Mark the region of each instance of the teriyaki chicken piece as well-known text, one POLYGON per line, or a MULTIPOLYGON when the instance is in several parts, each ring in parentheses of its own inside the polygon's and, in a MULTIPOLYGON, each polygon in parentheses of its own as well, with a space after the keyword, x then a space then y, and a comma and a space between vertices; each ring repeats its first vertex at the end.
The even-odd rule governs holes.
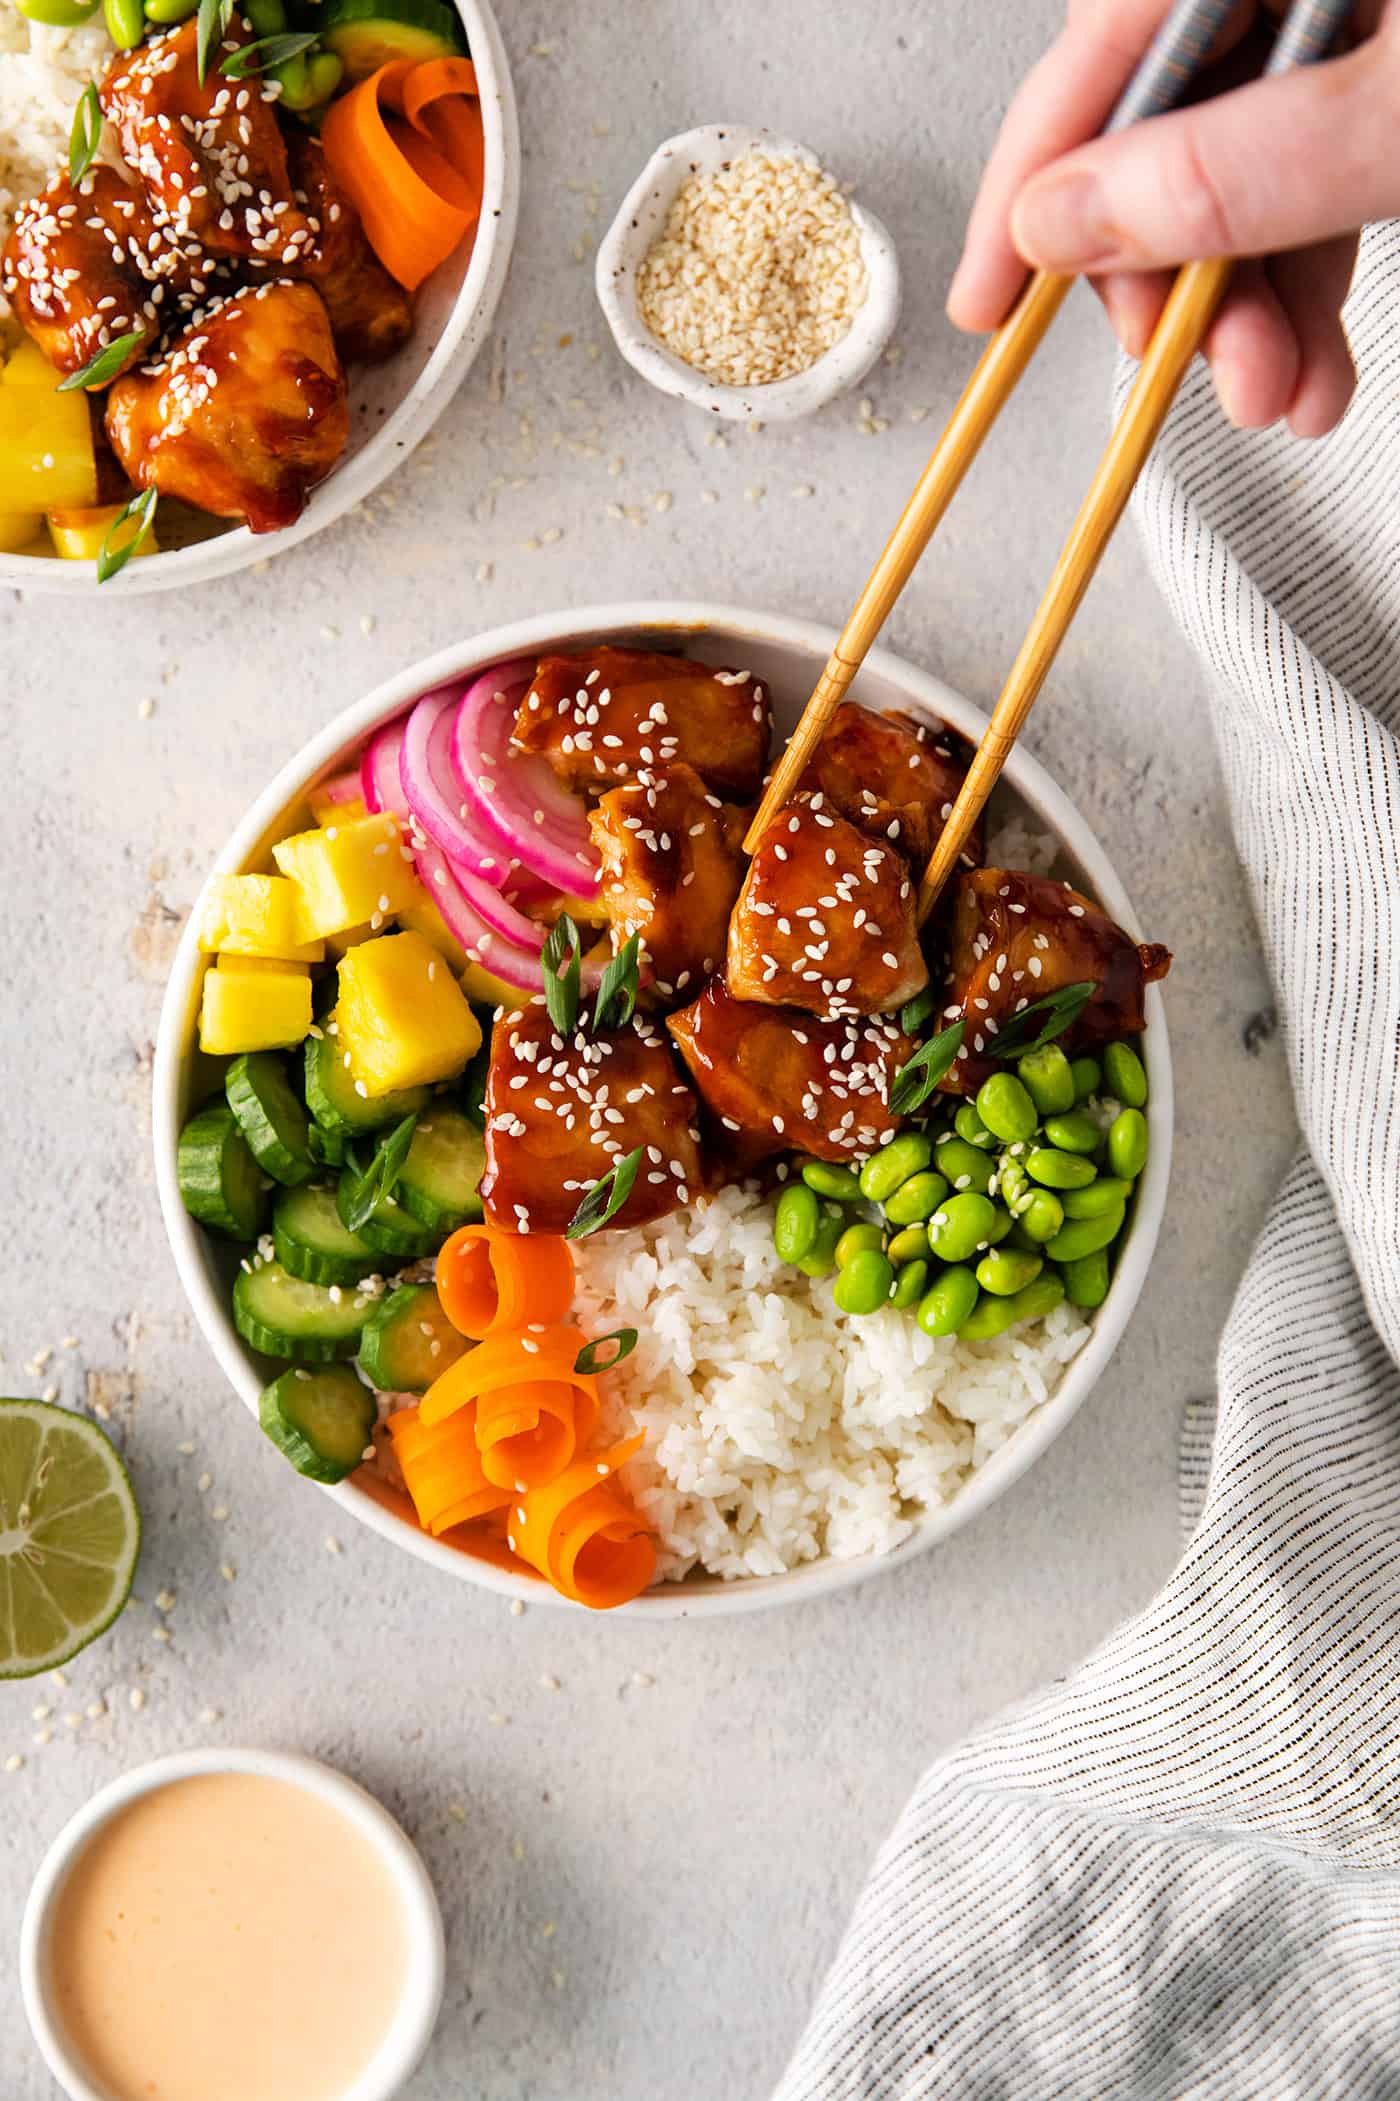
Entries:
POLYGON ((357 209, 336 182, 319 141, 308 132, 294 131, 287 139, 288 166, 297 203, 306 211, 314 239, 297 257, 292 274, 314 283, 324 300, 338 353, 348 363, 377 363, 391 356, 408 340, 413 328, 412 296, 391 277, 370 246, 357 209))
POLYGON ((796 1009, 741 1001, 716 977, 690 1006, 671 1016, 667 1024, 705 1104, 721 1130, 734 1172, 741 1172, 763 1158, 796 1149, 824 1159, 842 1161, 865 1157, 893 1135, 901 1119, 888 1106, 893 1080, 915 1047, 894 1024, 877 1020, 822 1020, 796 1009))
POLYGON ((543 755, 563 782, 576 792, 596 792, 649 771, 666 771, 679 762, 690 766, 715 794, 740 801, 756 797, 770 752, 771 712, 765 689, 748 671, 717 669, 663 653, 601 646, 584 654, 543 657, 519 710, 513 741, 523 750, 543 755))
POLYGON ((736 999, 799 1007, 824 1018, 876 1014, 897 1008, 925 987, 929 978, 917 931, 915 887, 908 864, 895 848, 869 836, 832 811, 821 792, 786 805, 758 843, 729 926, 726 981, 736 999))
POLYGON ((311 488, 331 471, 349 434, 346 387, 323 302, 313 286, 280 282, 228 298, 198 313, 155 366, 141 365, 116 382, 107 397, 106 426, 111 445, 128 477, 142 490, 152 486, 203 511, 243 521, 255 532, 277 531, 298 519, 311 488))
MULTIPOLYGON (((928 724, 901 714, 876 713, 852 702, 839 705, 831 724, 798 783, 799 791, 824 795, 829 806, 863 832, 897 847, 921 874, 941 834, 971 762, 971 748, 947 726, 928 724)), ((962 858, 965 866, 979 866, 983 856, 980 826, 969 839, 962 858)))
POLYGON ((1145 986, 1166 976, 1172 961, 1170 950, 1155 944, 1137 944, 1088 897, 1054 878, 986 867, 958 879, 953 912, 949 982, 943 1009, 943 1026, 961 1017, 965 1022, 964 1038, 954 1065, 942 1083, 944 1091, 971 1094, 999 1065, 989 1054, 997 1037, 1021 1009, 1067 986, 1091 981, 1097 989, 1078 1017, 1057 1039, 1070 1057, 1143 1030, 1145 986))
POLYGON ((581 1028, 566 1037, 556 1029, 542 999, 498 1017, 493 1030, 485 1100, 486 1168, 479 1188, 487 1219, 508 1231, 562 1235, 591 1188, 635 1148, 642 1147, 642 1159, 629 1198, 608 1224, 617 1228, 641 1225, 693 1200, 704 1183, 697 1100, 682 1076, 663 1032, 638 1015, 625 1027, 594 1036, 581 1028))
POLYGON ((605 792, 592 812, 588 824, 604 870, 599 900, 611 928, 615 954, 634 932, 639 937, 641 958, 650 965, 649 1001, 669 1003, 690 987, 690 994, 723 963, 729 919, 743 876, 742 844, 748 812, 713 795, 690 765, 674 761, 664 773, 648 773, 605 792))

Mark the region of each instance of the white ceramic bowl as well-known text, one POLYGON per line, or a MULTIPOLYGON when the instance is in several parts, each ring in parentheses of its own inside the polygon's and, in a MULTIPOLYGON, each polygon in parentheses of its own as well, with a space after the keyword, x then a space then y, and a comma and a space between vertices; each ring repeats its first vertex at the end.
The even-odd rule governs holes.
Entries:
MULTIPOLYGON (((835 632, 809 622, 713 604, 639 602, 535 617, 470 638, 402 672, 338 715, 271 782, 217 858, 218 873, 263 866, 272 842, 310 821, 303 804, 307 789, 337 769, 379 723, 399 713, 419 694, 448 680, 465 679, 497 661, 554 648, 580 648, 601 639, 658 639, 725 663, 742 662, 764 680, 773 696, 778 734, 787 736, 836 640, 835 632)), ((717 1614, 792 1603, 859 1582, 950 1536, 1003 1493, 1057 1436, 1096 1383, 1126 1325, 1146 1278, 1166 1200, 1172 1133, 1172 1085, 1163 1003, 1156 986, 1147 990, 1145 1053, 1150 1082, 1150 1156, 1108 1296, 1052 1398, 1027 1419, 946 1506, 929 1513, 893 1554, 850 1561, 821 1560, 782 1574, 730 1582, 708 1577, 658 1587, 620 1610, 638 1618, 717 1614)), ((228 1255, 186 1214, 175 1173, 178 1133, 192 1107, 211 1091, 212 1065, 193 1047, 205 960, 198 951, 192 919, 178 949, 157 1032, 153 1108, 156 1175, 165 1223, 185 1292, 213 1352, 247 1407, 255 1413, 263 1375, 231 1323, 228 1255)), ((1019 745, 1008 760, 1005 779, 1046 830, 1056 836, 1085 886, 1136 939, 1143 938, 1125 891, 1098 840, 1041 766, 1019 745)), ((564 1605, 548 1587, 511 1567, 500 1567, 419 1532, 404 1501, 353 1481, 321 1492, 337 1497, 347 1511, 434 1566, 514 1598, 564 1605)), ((870 705, 927 711, 977 741, 986 717, 942 682, 886 651, 874 650, 856 684, 855 696, 870 705)), ((288 1478, 286 1492, 313 1492, 288 1478)))
POLYGON ((402 350, 382 365, 353 367, 349 375, 350 432, 346 449, 333 473, 313 491, 299 520, 282 531, 259 535, 233 525, 195 543, 130 562, 115 577, 99 587, 92 564, 44 556, 0 554, 0 586, 53 595, 117 597, 192 586, 239 570, 290 548, 346 514, 384 481, 423 438, 461 384, 489 332, 508 269, 518 214, 521 154, 515 97, 505 49, 489 0, 454 0, 466 33, 480 92, 485 148, 483 198, 476 236, 468 257, 460 250, 441 264, 415 295, 415 332, 402 350))
POLYGON ((69 2046, 52 1995, 49 1937, 56 1904, 69 1872, 96 1834, 112 1817, 139 1798, 176 1782, 208 1774, 239 1773, 284 1782, 318 1798, 337 1811, 372 1845, 392 1879, 403 1906, 407 1937, 406 1990, 393 2023, 371 2061, 338 2101, 391 2101, 410 2077, 427 2046, 440 2012, 445 1972, 444 1932, 437 1898, 421 1858, 399 1825, 373 1796, 336 1769, 302 1756, 250 1749, 208 1749, 170 1755, 130 1771, 99 1791, 63 1828, 44 1857, 28 1899, 21 1930, 20 1983, 27 2018, 49 2070, 70 2101, 112 2101, 108 2091, 94 2084, 69 2046))
POLYGON ((809 414, 860 381, 888 344, 899 314, 900 284, 896 250, 887 228, 863 206, 850 201, 868 277, 868 293, 846 336, 806 370, 787 379, 747 389, 716 383, 662 346, 643 321, 637 303, 636 276, 643 259, 661 231, 678 190, 694 174, 712 174, 726 163, 754 151, 821 167, 810 149, 767 131, 731 124, 711 124, 671 137, 657 149, 623 201, 596 254, 596 293, 622 356, 658 389, 732 421, 787 421, 809 414))

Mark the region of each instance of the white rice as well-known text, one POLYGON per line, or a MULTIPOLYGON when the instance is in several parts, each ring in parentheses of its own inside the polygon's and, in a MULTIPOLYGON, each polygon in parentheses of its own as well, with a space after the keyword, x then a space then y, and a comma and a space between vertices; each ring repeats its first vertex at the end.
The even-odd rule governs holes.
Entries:
MULTIPOLYGON (((31 22, 12 5, 0 3, 0 241, 8 236, 17 207, 43 190, 66 157, 74 114, 85 85, 98 80, 113 50, 101 16, 75 29, 58 29, 31 22)), ((109 137, 104 138, 102 157, 116 160, 109 137)), ((8 315, 8 306, 0 297, 0 320, 8 315)))
POLYGON ((638 1330, 638 1348, 608 1381, 617 1413, 609 1431, 644 1430, 648 1444, 625 1471, 625 1482, 658 1534, 660 1574, 676 1580, 695 1567, 725 1578, 775 1574, 824 1555, 843 1560, 891 1550, 910 1534, 920 1514, 943 1504, 1051 1393, 1089 1332, 1085 1315, 1067 1306, 988 1343, 929 1338, 905 1311, 854 1319, 835 1309, 829 1280, 810 1280, 778 1257, 772 1241, 772 1200, 750 1185, 733 1185, 709 1200, 631 1233, 598 1235, 577 1245, 579 1323, 595 1336, 626 1325, 638 1330))

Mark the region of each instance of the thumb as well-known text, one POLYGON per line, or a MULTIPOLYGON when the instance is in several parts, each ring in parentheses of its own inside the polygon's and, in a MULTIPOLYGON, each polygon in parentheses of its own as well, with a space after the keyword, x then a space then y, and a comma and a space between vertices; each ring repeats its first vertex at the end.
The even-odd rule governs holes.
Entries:
POLYGON ((1011 233, 1018 249, 1031 265, 1069 273, 1143 269, 1219 255, 1259 255, 1311 244, 1400 211, 1400 159, 1394 144, 1400 113, 1400 43, 1383 35, 1338 59, 1262 80, 1180 112, 1157 117, 1074 150, 1038 173, 1023 187, 1011 211, 1011 233))

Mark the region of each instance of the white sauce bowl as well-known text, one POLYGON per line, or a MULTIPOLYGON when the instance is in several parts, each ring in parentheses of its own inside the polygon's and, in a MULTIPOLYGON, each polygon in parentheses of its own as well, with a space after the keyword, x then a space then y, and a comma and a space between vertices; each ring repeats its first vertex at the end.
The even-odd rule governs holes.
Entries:
POLYGON ((178 1782, 207 1775, 239 1774, 280 1782, 316 1797, 337 1812, 369 1844, 387 1871, 402 1903, 405 1929, 405 1991, 394 2019, 373 2057, 337 2101, 390 2101, 410 2078, 431 2039, 441 2006, 445 1974, 445 1939, 437 1897, 419 1853, 390 1813, 358 1784, 334 1768, 304 1756, 251 1749, 207 1749, 170 1755, 132 1770, 102 1789, 66 1824, 46 1853, 30 1892, 21 1927, 20 1980, 23 2003, 33 2034, 50 2072, 70 2101, 111 2101, 110 2091, 94 2084, 70 2044, 51 1989, 51 1928, 67 1876, 104 1825, 138 1799, 178 1782))
MULTIPOLYGON (((581 649, 603 640, 660 643, 752 669, 774 696, 776 734, 786 739, 837 639, 835 631, 810 622, 712 603, 640 602, 535 616, 465 640, 405 670, 338 715, 272 780, 218 856, 215 873, 261 867, 273 842, 311 821, 303 805, 307 789, 342 766, 379 724, 403 711, 420 694, 452 679, 465 681, 496 662, 534 652, 581 649)), ((706 1576, 657 1587, 617 1611, 635 1618, 702 1617, 792 1604, 859 1583, 952 1535, 1003 1494, 1058 1436, 1102 1375, 1143 1288, 1158 1235, 1168 1187, 1173 1124, 1171 1063, 1160 987, 1147 987, 1144 1057, 1149 1079, 1149 1157, 1105 1302, 1092 1317, 1090 1334, 1054 1392, 944 1505, 919 1518, 912 1534, 890 1554, 845 1561, 822 1559, 776 1575, 731 1581, 706 1576)), ((157 1030, 153 1102, 155 1169, 163 1215, 182 1284, 207 1342, 245 1404, 256 1415, 264 1374, 232 1325, 228 1265, 181 1202, 176 1169, 178 1134, 192 1107, 210 1091, 211 1063, 194 1047, 205 959, 198 950, 195 913, 179 945, 157 1030)), ((1023 744, 1014 747, 1004 779, 1048 833, 1056 837, 1085 887, 1136 940, 1144 938, 1122 883, 1092 830, 1023 744)), ((426 1536, 406 1513, 383 1506, 354 1481, 320 1491, 339 1500, 347 1512, 436 1568, 509 1597, 578 1612, 544 1583, 426 1536)), ((855 683, 853 696, 876 708, 911 709, 941 718, 975 744, 987 718, 951 688, 888 651, 876 649, 855 683)), ((284 1493, 310 1494, 312 1484, 287 1477, 284 1493)))
POLYGON ((93 563, 38 555, 0 554, 0 585, 33 593, 111 598, 198 585, 281 553, 345 515, 383 482, 424 437, 459 387, 488 335, 506 278, 519 210, 521 150, 514 90, 505 50, 489 0, 455 0, 477 74, 484 134, 483 201, 472 249, 447 258, 416 293, 413 337, 393 358, 377 366, 354 366, 348 375, 349 439, 339 464, 314 491, 295 525, 259 536, 243 526, 232 526, 194 544, 130 561, 114 578, 99 586, 93 563))
POLYGON ((731 421, 792 421, 815 411, 863 379, 885 348, 897 322, 900 303, 899 269, 892 237, 882 223, 855 200, 847 200, 857 229, 868 279, 867 294, 847 334, 809 367, 791 377, 748 389, 717 383, 664 347, 643 321, 637 301, 637 275, 645 255, 660 235, 677 192, 692 175, 712 175, 728 162, 757 151, 820 169, 819 158, 804 146, 764 130, 729 124, 709 124, 674 136, 659 146, 626 196, 598 249, 595 272, 596 293, 621 354, 652 386, 731 421))

